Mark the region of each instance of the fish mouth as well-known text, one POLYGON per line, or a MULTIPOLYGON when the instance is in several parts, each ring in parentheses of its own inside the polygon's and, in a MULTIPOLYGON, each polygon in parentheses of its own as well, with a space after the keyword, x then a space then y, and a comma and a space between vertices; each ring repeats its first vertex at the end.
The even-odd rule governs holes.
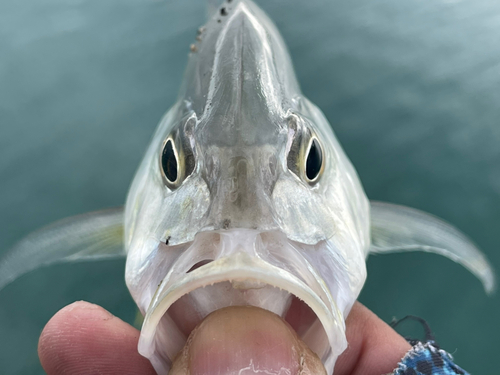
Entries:
POLYGON ((183 347, 192 330, 210 313, 227 306, 255 306, 271 311, 286 320, 299 336, 322 361, 328 373, 332 372, 337 356, 347 347, 343 317, 324 282, 312 266, 302 255, 300 245, 289 241, 283 233, 277 231, 267 232, 243 229, 233 229, 224 231, 199 233, 193 242, 177 260, 160 284, 148 308, 143 325, 139 342, 139 352, 150 360, 159 374, 167 374, 173 360, 183 347))

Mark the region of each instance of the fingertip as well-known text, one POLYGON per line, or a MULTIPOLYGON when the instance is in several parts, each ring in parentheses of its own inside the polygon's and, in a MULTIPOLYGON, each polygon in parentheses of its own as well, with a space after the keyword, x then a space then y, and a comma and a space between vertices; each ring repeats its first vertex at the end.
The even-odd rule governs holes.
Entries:
POLYGON ((96 372, 104 375, 119 374, 155 374, 149 362, 137 352, 137 345, 139 334, 137 330, 113 315, 100 306, 81 301, 71 304, 58 311, 50 320, 42 331, 39 341, 38 350, 40 361, 48 375, 54 375, 71 373, 76 375, 88 373, 89 368, 95 369, 96 372))
POLYGON ((297 336, 291 327, 278 316, 266 310, 249 306, 234 306, 218 310, 209 315, 191 334, 186 345, 174 362, 171 374, 209 375, 227 373, 264 373, 275 374, 279 373, 296 374, 325 374, 323 365, 319 359, 297 336))
POLYGON ((78 321, 82 319, 85 321, 99 319, 110 319, 114 316, 100 306, 83 301, 77 301, 66 306, 57 312, 49 321, 45 326, 40 336, 38 344, 38 353, 41 363, 44 368, 51 368, 53 363, 52 356, 55 348, 59 349, 67 339, 68 329, 74 330, 79 325, 78 321))

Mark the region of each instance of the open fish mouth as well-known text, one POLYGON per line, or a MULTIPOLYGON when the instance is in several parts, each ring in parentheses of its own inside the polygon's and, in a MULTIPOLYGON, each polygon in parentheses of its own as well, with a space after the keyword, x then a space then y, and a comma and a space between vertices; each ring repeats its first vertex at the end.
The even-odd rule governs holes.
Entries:
POLYGON ((150 360, 158 373, 166 375, 174 358, 185 344, 190 333, 208 314, 224 307, 251 305, 271 311, 285 319, 295 330, 298 335, 321 359, 327 371, 331 374, 336 358, 346 347, 344 319, 324 281, 303 255, 304 249, 298 244, 288 240, 284 234, 278 231, 265 232, 245 229, 234 229, 217 232, 203 232, 198 234, 190 245, 178 258, 159 285, 146 313, 139 342, 139 352, 150 360))

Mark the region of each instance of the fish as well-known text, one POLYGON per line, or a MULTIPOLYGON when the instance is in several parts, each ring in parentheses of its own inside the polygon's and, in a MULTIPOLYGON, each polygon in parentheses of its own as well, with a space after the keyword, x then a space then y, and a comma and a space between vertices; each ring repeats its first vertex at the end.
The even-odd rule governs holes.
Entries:
POLYGON ((319 108, 302 95, 287 48, 277 28, 265 13, 251 0, 227 0, 222 4, 213 5, 211 14, 191 45, 188 63, 177 101, 162 118, 133 180, 124 207, 93 212, 62 220, 27 236, 0 259, 0 289, 21 275, 38 267, 57 263, 126 257, 125 280, 131 294, 144 318, 137 351, 150 360, 158 374, 167 374, 175 357, 185 344, 190 332, 211 312, 232 305, 252 305, 271 311, 286 320, 306 344, 318 355, 328 373, 332 373, 337 359, 347 346, 345 321, 366 280, 366 260, 369 254, 414 251, 433 252, 447 257, 463 265, 479 278, 488 294, 493 292, 496 284, 494 271, 486 257, 469 238, 453 226, 434 216, 415 209, 389 203, 369 201, 353 166, 336 138, 332 127, 319 108))

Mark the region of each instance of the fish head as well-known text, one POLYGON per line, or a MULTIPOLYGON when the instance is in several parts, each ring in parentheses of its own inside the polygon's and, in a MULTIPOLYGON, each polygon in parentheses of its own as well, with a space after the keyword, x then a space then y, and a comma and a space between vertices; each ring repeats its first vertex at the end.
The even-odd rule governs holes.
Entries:
POLYGON ((319 109, 302 95, 284 42, 270 19, 250 0, 236 0, 224 4, 199 32, 196 44, 192 46, 187 69, 178 100, 161 121, 135 177, 127 198, 125 218, 125 240, 127 252, 126 281, 133 297, 145 317, 138 350, 150 359, 159 374, 167 373, 173 359, 183 346, 193 328, 212 311, 231 305, 253 305, 272 311, 287 320, 297 333, 321 359, 328 371, 332 371, 336 359, 346 347, 345 318, 358 295, 366 277, 365 256, 369 243, 368 202, 355 171, 336 139, 330 125, 319 109))

